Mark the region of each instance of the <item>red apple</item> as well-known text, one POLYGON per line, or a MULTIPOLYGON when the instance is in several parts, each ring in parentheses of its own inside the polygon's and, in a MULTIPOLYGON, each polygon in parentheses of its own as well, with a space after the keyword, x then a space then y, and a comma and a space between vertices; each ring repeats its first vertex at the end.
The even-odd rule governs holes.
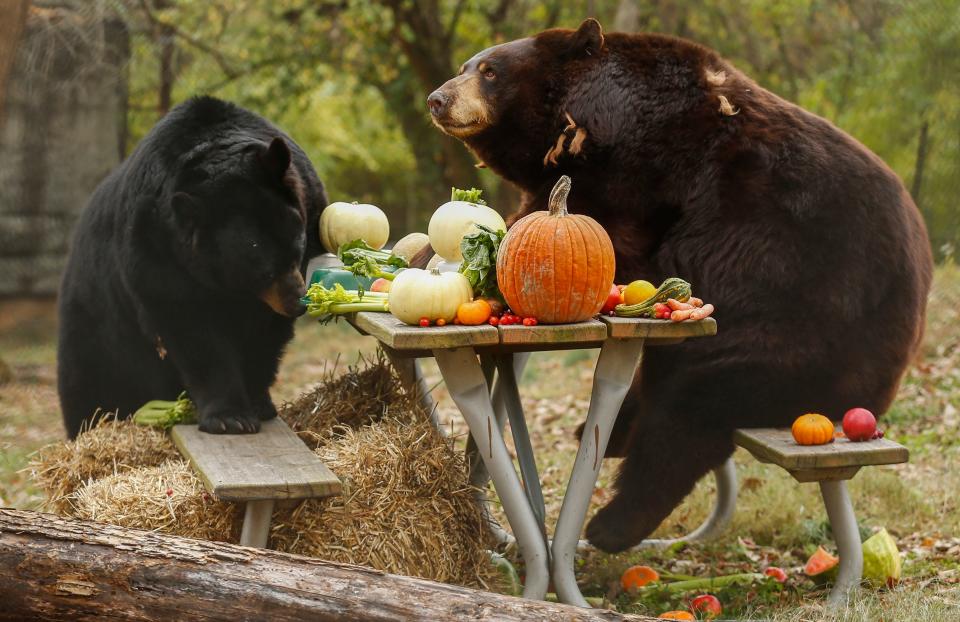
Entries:
POLYGON ((694 598, 691 604, 691 610, 696 613, 703 614, 704 619, 714 619, 722 613, 722 607, 718 598, 710 594, 704 594, 694 598))
POLYGON ((617 305, 621 303, 621 296, 620 289, 615 285, 611 285, 611 288, 608 294, 608 297, 601 310, 601 313, 606 314, 614 310, 617 305))
POLYGON ((847 411, 844 416, 842 422, 842 427, 845 435, 850 441, 855 442, 870 440, 876 431, 876 419, 872 413, 868 410, 863 408, 854 408, 847 411))
POLYGON ((392 285, 392 281, 387 279, 381 278, 377 278, 371 285, 370 290, 374 292, 386 293, 390 291, 392 285))

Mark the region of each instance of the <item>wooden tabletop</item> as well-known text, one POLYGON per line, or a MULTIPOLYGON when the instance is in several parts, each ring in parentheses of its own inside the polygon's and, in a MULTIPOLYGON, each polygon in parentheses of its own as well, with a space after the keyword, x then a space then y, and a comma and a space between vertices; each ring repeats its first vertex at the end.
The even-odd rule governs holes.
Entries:
POLYGON ((608 326, 610 338, 619 338, 671 339, 706 336, 712 336, 717 334, 717 322, 712 318, 708 318, 698 321, 673 322, 673 321, 642 318, 631 318, 600 316, 600 320, 608 326))
POLYGON ((273 419, 263 423, 258 434, 211 434, 199 431, 197 425, 175 425, 171 432, 172 439, 183 456, 188 459, 201 478, 207 490, 222 500, 237 501, 276 499, 298 499, 333 496, 341 493, 341 482, 281 419, 273 419))
POLYGON ((425 351, 470 346, 480 348, 498 346, 513 349, 537 349, 597 347, 608 338, 639 338, 668 341, 716 334, 717 326, 712 317, 699 321, 674 322, 661 320, 604 317, 573 324, 525 326, 515 325, 496 327, 487 325, 475 326, 450 325, 442 327, 423 327, 406 325, 390 313, 363 312, 346 316, 347 320, 362 333, 371 335, 393 351, 425 351))
POLYGON ((862 442, 852 442, 845 438, 836 438, 834 442, 823 445, 806 446, 797 444, 789 429, 765 428, 736 430, 734 437, 735 443, 748 450, 761 461, 775 464, 789 471, 795 471, 890 464, 907 462, 909 453, 906 447, 887 439, 878 439, 862 442))

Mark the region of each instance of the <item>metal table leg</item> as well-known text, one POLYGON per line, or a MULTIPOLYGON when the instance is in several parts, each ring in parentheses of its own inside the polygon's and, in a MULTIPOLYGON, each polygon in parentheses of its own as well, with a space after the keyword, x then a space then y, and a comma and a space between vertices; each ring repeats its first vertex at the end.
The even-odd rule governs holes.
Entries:
POLYGON ((252 500, 246 503, 245 513, 240 540, 240 545, 259 548, 265 548, 267 544, 274 505, 274 499, 252 500))
POLYGON ((712 512, 702 524, 690 533, 679 538, 665 539, 646 539, 631 550, 637 550, 648 547, 664 547, 680 542, 706 541, 714 538, 724 531, 731 521, 734 515, 738 488, 735 462, 731 456, 724 464, 713 471, 717 487, 717 497, 712 512))
MULTIPOLYGON (((489 481, 490 477, 477 450, 475 440, 471 437, 467 441, 466 456, 471 486, 477 489, 476 497, 484 517, 498 545, 504 548, 515 543, 515 539, 512 534, 505 530, 493 516, 489 500, 484 491, 489 481)), ((504 399, 504 384, 499 378, 491 384, 492 400, 496 416, 497 433, 502 435, 507 417, 504 399)), ((513 354, 513 366, 515 377, 521 376, 531 353, 524 352, 513 354)), ((486 369, 491 368, 488 363, 484 368, 486 376, 486 369)))
POLYGON ((835 607, 844 603, 850 591, 858 586, 862 578, 863 566, 862 544, 852 504, 847 491, 845 480, 819 481, 821 492, 838 549, 840 559, 837 579, 827 599, 827 606, 835 607))
POLYGON ((495 432, 496 418, 488 386, 476 354, 472 348, 436 349, 434 355, 451 396, 466 420, 484 463, 491 477, 515 536, 527 569, 524 598, 544 600, 548 587, 550 576, 547 560, 547 553, 537 520, 528 502, 501 435, 495 432))
POLYGON ((384 352, 407 390, 416 390, 422 406, 429 413, 431 421, 438 430, 445 433, 439 423, 435 403, 430 393, 429 388, 421 370, 419 359, 399 357, 393 351, 383 348, 384 352))
POLYGON ((524 488, 529 503, 538 521, 543 540, 548 548, 548 563, 549 561, 549 545, 547 539, 545 520, 545 504, 535 458, 524 414, 514 369, 513 354, 504 354, 496 357, 498 382, 503 388, 503 396, 514 442, 524 488))
POLYGON ((556 526, 552 548, 553 558, 552 565, 554 584, 560 602, 589 607, 576 584, 574 566, 577 544, 613 425, 623 401, 632 384, 642 356, 643 339, 608 339, 602 347, 596 367, 590 405, 579 448, 556 526))

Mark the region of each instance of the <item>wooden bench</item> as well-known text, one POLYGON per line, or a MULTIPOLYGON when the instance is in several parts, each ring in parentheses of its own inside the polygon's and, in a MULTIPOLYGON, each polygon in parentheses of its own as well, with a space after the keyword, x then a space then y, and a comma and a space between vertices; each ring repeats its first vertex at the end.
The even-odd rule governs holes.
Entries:
POLYGON ((775 464, 785 469, 800 483, 818 482, 839 553, 840 561, 837 579, 828 598, 828 605, 837 605, 845 600, 849 590, 860 584, 863 568, 862 545, 858 526, 845 483, 863 467, 907 462, 909 456, 908 450, 900 444, 884 439, 855 443, 840 437, 832 443, 816 446, 800 446, 793 440, 790 430, 766 428, 737 430, 734 435, 734 442, 748 451, 761 462, 775 464))
POLYGON ((283 421, 275 419, 263 423, 259 434, 220 435, 201 432, 196 425, 177 425, 171 430, 173 442, 199 475, 207 491, 221 500, 246 503, 240 543, 246 546, 265 548, 268 538, 273 507, 276 500, 317 498, 338 495, 341 491, 341 482, 283 421))

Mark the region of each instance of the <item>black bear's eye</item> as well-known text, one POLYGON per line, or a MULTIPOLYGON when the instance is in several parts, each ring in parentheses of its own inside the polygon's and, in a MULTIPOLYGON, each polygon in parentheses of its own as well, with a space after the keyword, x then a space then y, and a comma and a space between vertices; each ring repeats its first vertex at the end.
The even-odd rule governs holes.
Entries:
POLYGON ((492 69, 488 68, 483 72, 484 77, 487 79, 491 80, 495 78, 496 74, 492 69))

